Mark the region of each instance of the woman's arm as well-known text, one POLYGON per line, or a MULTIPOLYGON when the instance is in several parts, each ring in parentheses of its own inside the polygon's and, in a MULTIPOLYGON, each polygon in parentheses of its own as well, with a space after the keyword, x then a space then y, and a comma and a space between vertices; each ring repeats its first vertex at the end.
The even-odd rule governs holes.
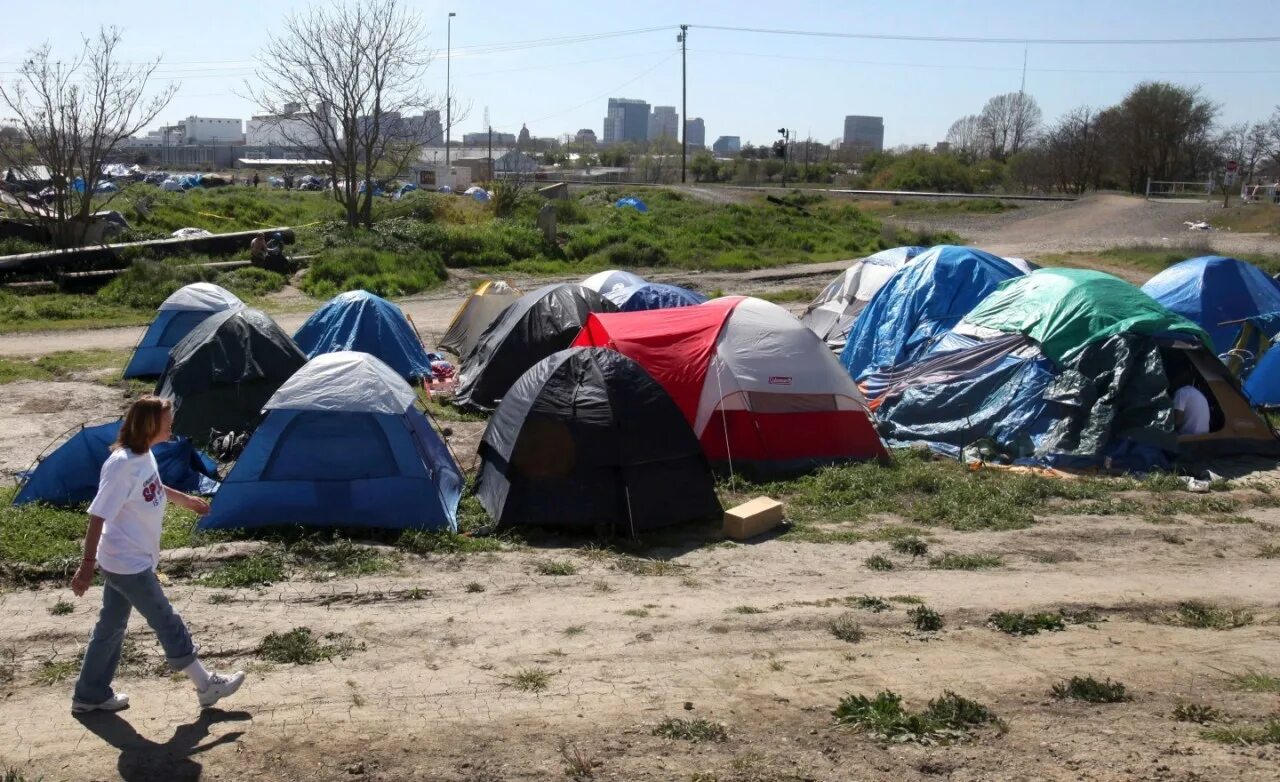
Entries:
POLYGON ((77 596, 82 596, 87 590, 92 581, 96 562, 96 553, 104 522, 104 518, 90 514, 88 527, 85 538, 82 561, 72 579, 71 586, 73 593, 77 596))
POLYGON ((208 513, 210 507, 208 502, 202 499, 189 495, 166 486, 164 488, 168 499, 175 504, 192 511, 200 515, 204 515, 208 513))

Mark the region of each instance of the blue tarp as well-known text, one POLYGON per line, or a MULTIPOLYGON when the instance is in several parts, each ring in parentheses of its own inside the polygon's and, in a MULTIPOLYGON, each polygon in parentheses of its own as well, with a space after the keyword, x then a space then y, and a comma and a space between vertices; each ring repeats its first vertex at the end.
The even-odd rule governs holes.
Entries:
POLYGON ((635 197, 628 197, 618 199, 614 204, 618 208, 630 207, 642 213, 646 213, 648 209, 647 205, 641 200, 635 197))
POLYGON ((1003 259, 973 248, 940 244, 919 255, 893 275, 875 294, 853 324, 840 359, 853 378, 860 381, 869 375, 921 357, 934 341, 957 323, 1003 281, 1019 276, 1023 273, 1003 259))
POLYGON ((363 352, 377 357, 411 383, 416 378, 431 378, 431 359, 408 320, 397 306, 367 291, 359 290, 339 294, 314 313, 300 328, 294 336, 294 341, 308 357, 345 350, 363 352))
POLYGON ((1273 346, 1263 356, 1244 380, 1243 389, 1251 404, 1262 407, 1280 407, 1280 346, 1273 346))
MULTIPOLYGON (((110 446, 118 435, 122 423, 118 420, 110 423, 84 427, 42 460, 29 474, 13 501, 15 505, 37 502, 66 506, 90 502, 96 494, 101 468, 110 454, 110 446)), ((161 479, 166 486, 185 492, 213 493, 217 488, 217 467, 211 458, 198 451, 187 438, 176 438, 151 449, 158 463, 161 479)))
MULTIPOLYGON (((1280 319, 1274 316, 1280 312, 1280 284, 1252 264, 1233 258, 1217 256, 1204 256, 1183 261, 1161 272, 1142 286, 1142 290, 1164 306, 1201 326, 1210 335, 1213 350, 1221 354, 1232 349, 1240 333, 1243 321, 1248 319, 1264 330, 1267 338, 1273 338, 1280 329, 1280 319)), ((1257 354, 1257 343, 1245 347, 1257 354)))
POLYGON ((708 301, 706 297, 693 291, 677 286, 665 284, 645 282, 641 284, 605 291, 603 295, 619 307, 622 312, 662 309, 696 305, 708 301))
POLYGON ((224 482, 210 513, 199 522, 200 529, 234 529, 287 525, 330 526, 362 528, 457 530, 456 511, 463 484, 461 473, 447 449, 419 411, 411 407, 403 414, 282 409, 271 410, 224 482))

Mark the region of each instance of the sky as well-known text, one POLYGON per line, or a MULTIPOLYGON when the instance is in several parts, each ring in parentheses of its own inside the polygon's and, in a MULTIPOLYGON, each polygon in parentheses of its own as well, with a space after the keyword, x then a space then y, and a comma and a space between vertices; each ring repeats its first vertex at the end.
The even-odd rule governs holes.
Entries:
MULTIPOLYGON (((886 2, 882 0, 720 0, 638 2, 405 0, 421 18, 436 56, 426 75, 426 90, 443 97, 448 56, 457 109, 452 136, 483 129, 486 108, 495 131, 516 132, 525 123, 534 136, 560 136, 590 127, 600 136, 608 97, 629 97, 681 108, 680 24, 690 24, 687 59, 689 116, 704 118, 708 145, 719 135, 738 135, 745 143, 770 144, 781 126, 824 142, 840 137, 846 113, 883 116, 886 146, 939 142, 955 118, 980 111, 987 97, 1019 89, 1026 58, 1026 91, 1037 99, 1047 122, 1080 105, 1103 107, 1116 103, 1139 81, 1159 79, 1200 88, 1221 107, 1220 124, 1266 119, 1280 102, 1280 42, 1213 44, 1052 44, 1044 39, 1101 40, 1280 37, 1280 0, 1238 0, 1223 4, 1176 0, 994 0, 886 2), (743 32, 715 26, 849 34, 1016 39, 1014 43, 884 40, 743 32), (445 18, 456 11, 448 48, 445 18)), ((208 6, 157 0, 0 0, 7 34, 0 38, 0 80, 8 82, 27 49, 50 40, 56 51, 72 57, 80 46, 79 36, 114 23, 124 30, 124 56, 132 61, 163 57, 158 80, 181 83, 176 97, 154 125, 168 124, 190 115, 247 118, 258 109, 244 97, 258 51, 302 0, 223 0, 208 6)))

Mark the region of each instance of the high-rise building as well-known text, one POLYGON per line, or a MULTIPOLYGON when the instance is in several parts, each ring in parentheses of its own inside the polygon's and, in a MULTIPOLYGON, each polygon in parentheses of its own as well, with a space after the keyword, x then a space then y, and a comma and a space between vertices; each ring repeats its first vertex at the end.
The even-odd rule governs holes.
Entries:
POLYGON ((693 149, 700 149, 705 147, 705 126, 703 118, 699 117, 687 120, 685 131, 688 146, 693 149))
POLYGON ((516 134, 495 131, 490 135, 488 131, 469 132, 463 135, 462 146, 467 147, 486 147, 491 141, 494 147, 511 147, 516 145, 517 141, 516 134))
POLYGON ((603 142, 607 144, 623 142, 642 142, 648 139, 649 105, 646 101, 622 98, 610 98, 608 104, 608 112, 604 122, 603 142))
POLYGON ((741 144, 740 137, 736 136, 719 136, 712 146, 713 152, 717 155, 733 155, 738 154, 741 150, 741 144))
POLYGON ((655 141, 665 136, 674 140, 679 140, 679 116, 673 106, 655 106, 648 118, 647 137, 649 141, 655 141))
POLYGON ((846 115, 844 123, 844 130, 842 150, 854 149, 863 154, 883 151, 884 143, 884 133, 883 118, 878 116, 846 115))
POLYGON ((575 136, 575 144, 588 147, 594 147, 597 143, 597 137, 594 131, 589 128, 585 128, 579 130, 575 136))

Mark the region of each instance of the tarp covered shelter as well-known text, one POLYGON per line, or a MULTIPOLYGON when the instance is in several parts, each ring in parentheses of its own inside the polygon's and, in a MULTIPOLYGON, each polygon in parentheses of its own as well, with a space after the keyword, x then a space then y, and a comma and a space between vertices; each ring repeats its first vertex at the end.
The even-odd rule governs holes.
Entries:
POLYGON ((1240 347, 1256 357, 1280 329, 1280 284, 1252 264, 1233 258, 1218 256, 1205 256, 1185 260, 1156 274, 1141 289, 1164 306, 1199 325, 1207 332, 1212 344, 1207 346, 1221 355, 1233 349, 1247 322, 1254 323, 1253 338, 1240 347))
POLYGON ((507 306, 522 295, 520 290, 500 279, 483 283, 462 303, 437 347, 464 358, 479 340, 484 331, 493 323, 507 306))
POLYGON ((542 359, 569 346, 592 312, 617 312, 617 307, 598 293, 581 285, 561 283, 549 285, 524 295, 510 304, 486 331, 464 360, 460 372, 460 382, 455 402, 463 408, 483 411, 492 410, 515 381, 528 369, 542 359))
POLYGON ((897 365, 917 359, 927 351, 933 342, 958 322, 1001 283, 1023 273, 1003 259, 974 248, 939 244, 922 253, 894 273, 873 296, 852 325, 840 360, 854 379, 860 381, 874 372, 888 370, 897 365))
POLYGON ((570 348, 541 360, 517 380, 489 421, 479 451, 482 464, 475 492, 484 509, 502 526, 523 524, 591 530, 600 527, 627 534, 721 514, 711 469, 684 415, 660 385, 635 361, 615 351, 596 348, 570 348))
POLYGON ((614 291, 633 286, 645 284, 647 280, 633 273, 621 270, 606 270, 592 275, 583 280, 581 285, 602 294, 607 294, 614 291))
POLYGON ((243 301, 217 284, 199 282, 179 288, 160 305, 157 316, 147 328, 124 371, 124 378, 157 377, 163 372, 168 361, 170 350, 200 323, 214 313, 244 307, 243 301))
POLYGON ((293 340, 309 358, 340 351, 357 351, 375 356, 409 382, 432 376, 430 359, 413 327, 398 306, 362 289, 337 295, 314 313, 295 333, 293 340))
POLYGON ((918 246, 904 246, 881 251, 856 261, 829 283, 810 303, 801 317, 801 322, 813 331, 835 351, 843 350, 853 323, 872 297, 896 271, 926 249, 918 246))
POLYGON ((267 416, 250 439, 200 526, 203 530, 289 525, 403 529, 456 530, 456 512, 463 484, 462 474, 446 447, 414 404, 415 392, 396 371, 374 357, 360 352, 337 352, 316 357, 289 379, 266 403, 267 416))
POLYGON ((1225 367, 1205 347, 1205 334, 1197 325, 1164 308, 1129 283, 1102 272, 1048 268, 1005 283, 920 359, 868 378, 863 386, 876 405, 882 433, 891 445, 925 444, 952 457, 973 446, 993 459, 1061 467, 1107 467, 1140 471, 1167 465, 1172 457, 1198 458, 1228 453, 1280 453, 1280 443, 1249 405, 1225 367), (1211 406, 1211 431, 1201 436, 1176 436, 1169 373, 1176 366, 1186 366, 1211 406))
POLYGON ((626 312, 673 308, 698 305, 707 301, 707 297, 682 287, 666 284, 646 282, 622 288, 615 288, 604 293, 605 297, 618 306, 620 311, 626 312))
MULTIPOLYGON (((37 501, 53 505, 67 506, 90 502, 97 492, 101 468, 111 453, 110 446, 117 439, 122 422, 117 420, 107 423, 81 427, 53 451, 42 457, 31 471, 24 476, 20 487, 13 500, 15 506, 37 501)), ((152 448, 163 485, 185 492, 210 493, 217 489, 217 467, 211 458, 197 450, 187 438, 176 438, 152 448)))
POLYGON ((886 452, 869 418, 862 394, 822 341, 784 309, 758 298, 724 297, 693 307, 643 312, 591 315, 574 345, 612 348, 634 359, 668 392, 691 425, 710 461, 765 477, 796 472, 824 462, 885 457, 886 452))
POLYGON ((264 312, 246 307, 214 314, 198 325, 171 350, 169 362, 157 385, 156 393, 174 400, 173 432, 204 443, 213 430, 221 432, 243 432, 252 430, 260 420, 262 407, 275 391, 306 362, 306 357, 289 336, 264 312))
POLYGON ((632 195, 627 197, 619 198, 615 203, 615 207, 620 208, 632 208, 641 213, 648 213, 648 206, 640 199, 632 195))

